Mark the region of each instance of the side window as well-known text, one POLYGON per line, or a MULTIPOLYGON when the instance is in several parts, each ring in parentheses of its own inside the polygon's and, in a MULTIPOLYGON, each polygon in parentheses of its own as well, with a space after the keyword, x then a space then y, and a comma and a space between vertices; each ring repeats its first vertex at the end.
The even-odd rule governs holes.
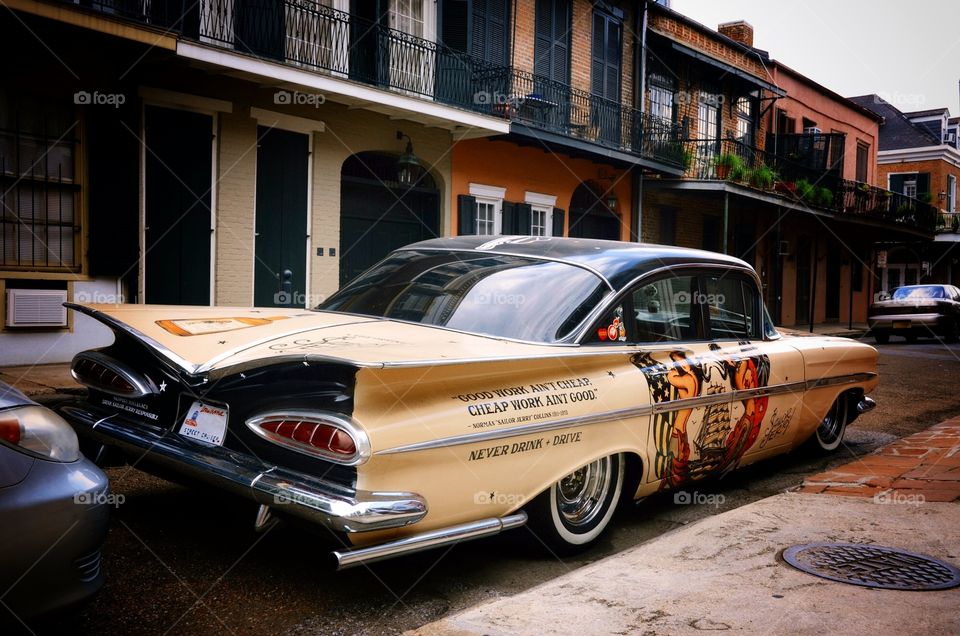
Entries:
POLYGON ((587 342, 594 343, 623 343, 628 341, 627 323, 624 319, 627 303, 620 303, 613 308, 597 325, 594 331, 587 340, 587 342))
POLYGON ((647 343, 668 342, 698 339, 699 313, 695 311, 695 296, 698 295, 695 276, 673 276, 644 284, 635 289, 632 295, 635 325, 636 343, 647 343))
POLYGON ((704 289, 698 300, 704 304, 708 314, 712 340, 745 340, 761 338, 762 317, 759 313, 760 303, 753 286, 738 276, 709 275, 704 277, 704 289))

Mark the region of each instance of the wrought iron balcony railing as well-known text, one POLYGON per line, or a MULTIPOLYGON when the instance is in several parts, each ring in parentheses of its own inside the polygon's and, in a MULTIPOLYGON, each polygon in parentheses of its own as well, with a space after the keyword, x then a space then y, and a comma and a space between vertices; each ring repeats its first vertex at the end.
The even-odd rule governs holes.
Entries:
POLYGON ((703 140, 689 139, 683 141, 684 149, 683 158, 686 178, 705 180, 729 180, 774 193, 789 200, 802 202, 807 205, 828 210, 836 214, 860 216, 902 225, 932 233, 937 226, 939 213, 934 206, 914 198, 870 185, 840 178, 836 170, 827 168, 820 170, 796 163, 779 154, 772 154, 733 139, 719 139, 703 140))
POLYGON ((566 85, 507 67, 500 67, 362 17, 303 0, 77 0, 81 6, 169 30, 183 38, 459 107, 468 110, 498 116, 530 126, 676 166, 681 164, 682 151, 676 127, 614 101, 604 99, 566 85))
POLYGON ((627 105, 595 95, 547 78, 512 68, 499 68, 480 74, 476 105, 482 111, 532 128, 562 135, 677 166, 681 166, 683 149, 679 141, 678 128, 669 122, 644 113, 627 105))

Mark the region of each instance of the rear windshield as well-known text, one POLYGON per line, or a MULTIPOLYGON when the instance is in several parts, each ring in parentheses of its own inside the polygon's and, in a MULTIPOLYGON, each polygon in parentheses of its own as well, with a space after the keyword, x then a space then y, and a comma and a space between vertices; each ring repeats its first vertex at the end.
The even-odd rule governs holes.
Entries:
POLYGON ((404 250, 395 253, 350 283, 315 309, 325 311, 334 311, 388 318, 440 326, 480 334, 538 342, 556 342, 569 335, 604 297, 607 288, 599 277, 587 270, 568 264, 510 256, 460 252, 404 250))
POLYGON ((893 298, 896 299, 921 298, 942 299, 947 297, 942 286, 929 286, 915 286, 898 288, 894 291, 893 298))

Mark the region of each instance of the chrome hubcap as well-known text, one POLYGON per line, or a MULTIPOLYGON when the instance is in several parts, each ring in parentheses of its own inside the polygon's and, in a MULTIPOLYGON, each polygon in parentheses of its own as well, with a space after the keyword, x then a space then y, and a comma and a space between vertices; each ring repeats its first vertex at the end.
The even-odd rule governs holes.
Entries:
POLYGON ((575 471, 559 481, 556 488, 558 510, 567 523, 577 526, 589 524, 603 508, 603 504, 611 488, 612 478, 611 459, 607 457, 593 462, 575 471))
POLYGON ((831 443, 836 440, 842 429, 842 421, 841 406, 839 400, 833 404, 821 423, 818 429, 818 437, 825 443, 831 443))

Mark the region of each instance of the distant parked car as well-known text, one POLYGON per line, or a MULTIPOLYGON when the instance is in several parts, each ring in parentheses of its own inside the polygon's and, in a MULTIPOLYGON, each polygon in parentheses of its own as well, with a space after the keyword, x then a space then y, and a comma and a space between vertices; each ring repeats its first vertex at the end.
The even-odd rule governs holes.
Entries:
POLYGON ((0 634, 8 624, 19 628, 37 618, 78 604, 93 595, 103 584, 99 553, 107 533, 109 509, 106 503, 109 492, 107 476, 80 453, 76 435, 70 426, 54 412, 37 404, 6 384, 0 382, 0 602, 0 634))
POLYGON ((946 342, 956 342, 960 336, 960 289, 951 285, 913 285, 896 288, 891 297, 871 304, 868 321, 871 333, 879 344, 888 343, 891 335, 903 336, 911 343, 921 336, 926 337, 941 336, 946 342))

